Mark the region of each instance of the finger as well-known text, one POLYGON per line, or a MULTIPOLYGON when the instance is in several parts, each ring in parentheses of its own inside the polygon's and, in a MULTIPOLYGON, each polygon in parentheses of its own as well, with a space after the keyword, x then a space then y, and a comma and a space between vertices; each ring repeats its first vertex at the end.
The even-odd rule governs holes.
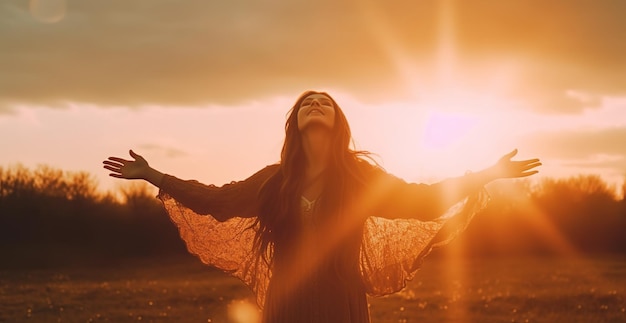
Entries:
POLYGON ((536 171, 525 172, 521 173, 519 177, 527 177, 538 173, 538 171, 534 170, 536 171))
POLYGON ((107 161, 103 161, 103 164, 108 165, 115 167, 116 167, 120 168, 124 166, 123 164, 115 162, 107 161))
POLYGON ((534 163, 522 165, 518 166, 521 167, 519 168, 525 171, 542 165, 541 163, 537 162, 538 163, 534 163))
POLYGON ((116 168, 108 166, 104 166, 105 169, 118 173, 121 173, 121 170, 118 168, 116 168))
POLYGON ((129 152, 130 156, 136 159, 139 158, 143 157, 137 154, 131 149, 130 151, 129 149, 129 152))
POLYGON ((123 164, 132 162, 133 161, 122 159, 123 158, 114 157, 110 157, 107 159, 118 162, 123 164))
POLYGON ((112 173, 108 175, 111 177, 120 178, 125 178, 121 175, 112 173))
POLYGON ((542 165, 541 163, 531 163, 533 164, 528 164, 523 167, 524 170, 527 170, 532 169, 538 167, 542 165))
POLYGON ((521 164, 525 164, 536 163, 540 161, 538 158, 534 158, 534 159, 523 160, 519 161, 513 161, 516 163, 521 164))
POLYGON ((114 167, 106 165, 104 166, 103 167, 103 168, 108 170, 120 173, 122 172, 122 169, 117 167, 114 167))
POLYGON ((527 165, 530 167, 537 167, 542 165, 542 163, 540 162, 536 162, 531 164, 527 165))
POLYGON ((543 165, 539 162, 528 163, 522 162, 513 162, 513 163, 512 167, 515 169, 519 169, 524 170, 540 166, 543 165))
POLYGON ((540 161, 540 159, 536 158, 532 158, 534 159, 529 159, 520 161, 518 162, 531 163, 535 163, 540 161))
POLYGON ((515 149, 514 150, 504 155, 501 159, 510 159, 516 155, 518 151, 519 150, 515 149))

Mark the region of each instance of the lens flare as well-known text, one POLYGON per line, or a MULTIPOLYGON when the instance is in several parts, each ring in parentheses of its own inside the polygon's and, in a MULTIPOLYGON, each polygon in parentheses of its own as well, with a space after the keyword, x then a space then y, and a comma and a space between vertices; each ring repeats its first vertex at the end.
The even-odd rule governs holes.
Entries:
POLYGON ((246 300, 234 300, 228 307, 228 312, 229 322, 238 323, 258 323, 261 321, 260 318, 259 309, 252 303, 246 300))

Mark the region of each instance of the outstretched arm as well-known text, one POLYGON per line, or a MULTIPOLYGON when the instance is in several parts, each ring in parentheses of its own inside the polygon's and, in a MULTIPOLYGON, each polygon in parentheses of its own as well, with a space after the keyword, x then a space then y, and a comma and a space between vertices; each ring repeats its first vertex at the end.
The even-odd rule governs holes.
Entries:
POLYGON ((475 173, 470 173, 464 176, 445 180, 439 183, 433 185, 441 197, 442 208, 449 207, 492 181, 500 179, 528 177, 537 173, 536 167, 541 165, 540 161, 536 158, 518 161, 511 160, 517 153, 517 148, 509 153, 503 156, 492 166, 475 173))
POLYGON ((220 187, 213 185, 206 185, 193 180, 183 180, 170 175, 166 175, 150 167, 145 159, 131 150, 130 155, 135 160, 128 160, 117 157, 110 157, 104 161, 104 168, 111 171, 110 176, 125 179, 143 179, 160 188, 160 197, 164 193, 186 207, 199 214, 205 215, 209 214, 219 221, 225 221, 233 217, 252 217, 256 215, 257 192, 263 183, 277 171, 278 165, 268 166, 243 181, 231 182, 220 187))
POLYGON ((474 193, 487 184, 498 179, 527 177, 537 173, 536 167, 541 165, 539 159, 532 159, 517 161, 511 160, 517 153, 516 149, 499 159, 494 165, 483 170, 458 177, 447 179, 431 185, 419 184, 409 184, 397 178, 387 178, 381 181, 382 193, 379 197, 381 203, 379 212, 381 216, 399 218, 418 218, 422 220, 432 220, 441 215, 457 202, 474 193))
POLYGON ((498 179, 527 177, 538 173, 537 167, 542 165, 539 159, 535 158, 526 160, 516 161, 510 160, 518 153, 517 149, 514 150, 500 158, 497 163, 487 169, 483 170, 485 178, 489 182, 498 179))

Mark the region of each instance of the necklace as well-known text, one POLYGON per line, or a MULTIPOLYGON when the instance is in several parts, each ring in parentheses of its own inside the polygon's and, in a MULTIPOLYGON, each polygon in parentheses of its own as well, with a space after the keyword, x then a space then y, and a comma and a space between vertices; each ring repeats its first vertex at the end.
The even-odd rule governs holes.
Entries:
POLYGON ((301 198, 302 214, 304 218, 309 220, 312 218, 315 205, 317 199, 311 200, 313 201, 308 200, 305 196, 301 196, 301 198))

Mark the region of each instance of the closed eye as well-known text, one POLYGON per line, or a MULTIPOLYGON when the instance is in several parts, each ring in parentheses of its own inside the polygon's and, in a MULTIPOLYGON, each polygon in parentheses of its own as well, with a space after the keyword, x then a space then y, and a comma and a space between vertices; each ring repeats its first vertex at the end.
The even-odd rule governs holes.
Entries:
MULTIPOLYGON (((322 98, 320 100, 318 97, 317 101, 318 99, 319 104, 325 106, 329 107, 333 107, 333 104, 331 100, 322 98)), ((305 99, 301 104, 300 106, 302 107, 306 107, 311 105, 313 101, 313 99, 305 99)))
POLYGON ((329 100, 320 100, 320 102, 319 100, 320 104, 327 106, 331 106, 332 107, 333 105, 331 101, 329 100))

